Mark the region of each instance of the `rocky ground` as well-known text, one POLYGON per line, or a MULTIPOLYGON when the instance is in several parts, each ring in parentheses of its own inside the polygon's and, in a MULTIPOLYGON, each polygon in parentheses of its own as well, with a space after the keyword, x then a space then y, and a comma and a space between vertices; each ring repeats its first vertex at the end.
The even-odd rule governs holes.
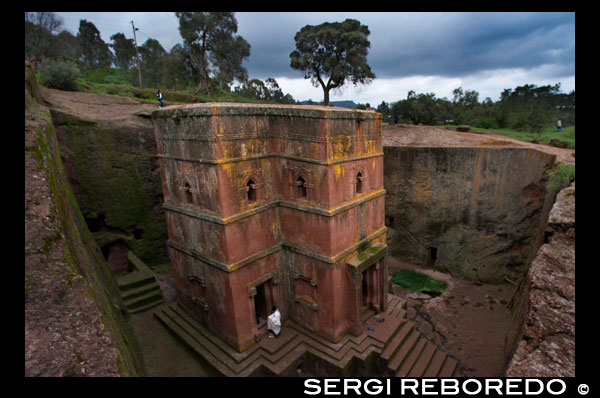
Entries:
POLYGON ((438 147, 451 146, 467 146, 474 147, 483 146, 506 147, 513 147, 517 146, 534 148, 547 153, 553 154, 557 156, 557 163, 575 163, 574 149, 559 148, 543 144, 536 144, 517 140, 504 135, 489 133, 477 133, 459 132, 438 127, 432 126, 398 124, 394 125, 384 124, 382 131, 384 138, 384 146, 423 146, 427 147, 432 146, 438 147))
POLYGON ((517 286, 509 283, 498 285, 482 285, 452 277, 448 274, 403 262, 391 256, 388 260, 391 276, 396 268, 408 268, 425 274, 434 279, 447 282, 448 286, 442 295, 435 297, 420 293, 413 293, 393 284, 392 293, 405 298, 407 302, 407 317, 414 322, 418 330, 428 339, 459 361, 465 376, 484 377, 496 377, 501 376, 503 360, 504 339, 510 319, 510 311, 507 306, 517 286))
POLYGON ((111 337, 101 318, 102 314, 90 296, 88 283, 70 264, 67 257, 68 252, 45 169, 38 156, 37 131, 44 128, 48 122, 44 107, 26 110, 25 119, 25 326, 25 376, 121 376, 118 366, 118 355, 111 337))
POLYGON ((529 298, 524 304, 524 317, 517 322, 523 325, 522 336, 518 342, 516 351, 509 365, 506 373, 508 377, 575 377, 575 182, 569 187, 564 189, 559 193, 549 216, 547 232, 548 242, 541 246, 531 266, 526 282, 525 291, 529 298))

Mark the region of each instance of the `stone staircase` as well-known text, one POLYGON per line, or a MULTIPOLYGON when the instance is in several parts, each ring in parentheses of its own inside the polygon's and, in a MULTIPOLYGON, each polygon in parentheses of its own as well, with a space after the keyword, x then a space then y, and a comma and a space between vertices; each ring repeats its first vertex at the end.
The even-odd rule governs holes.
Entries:
POLYGON ((131 251, 128 252, 128 260, 136 270, 123 276, 117 277, 117 285, 119 288, 126 308, 129 313, 138 313, 154 307, 165 302, 161 290, 152 271, 131 251))
POLYGON ((284 375, 289 376, 295 374, 295 366, 307 356, 314 357, 336 373, 346 376, 353 376, 353 364, 358 360, 372 364, 370 371, 382 376, 409 376, 452 377, 458 374, 458 363, 421 336, 412 323, 406 319, 406 302, 397 296, 389 295, 388 309, 380 315, 384 322, 375 322, 372 313, 365 315, 365 321, 373 330, 364 327, 364 333, 358 336, 347 334, 337 343, 333 343, 291 320, 285 321, 279 338, 265 338, 247 350, 241 353, 228 345, 221 339, 197 321, 176 303, 163 307, 154 313, 155 317, 224 376, 251 376, 263 374, 284 375))

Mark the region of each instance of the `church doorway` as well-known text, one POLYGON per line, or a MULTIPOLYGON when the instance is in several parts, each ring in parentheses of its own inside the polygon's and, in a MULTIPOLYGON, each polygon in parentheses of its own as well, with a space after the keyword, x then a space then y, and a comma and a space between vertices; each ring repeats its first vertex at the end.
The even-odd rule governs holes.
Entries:
POLYGON ((271 279, 265 282, 256 286, 256 293, 254 296, 254 313, 255 315, 254 320, 256 328, 256 335, 262 335, 267 333, 267 318, 270 313, 274 302, 273 299, 273 289, 271 279))
POLYGON ((363 312, 369 310, 375 310, 379 311, 381 308, 381 301, 382 297, 381 292, 381 272, 382 268, 379 261, 362 272, 362 281, 361 285, 362 297, 362 302, 363 312))

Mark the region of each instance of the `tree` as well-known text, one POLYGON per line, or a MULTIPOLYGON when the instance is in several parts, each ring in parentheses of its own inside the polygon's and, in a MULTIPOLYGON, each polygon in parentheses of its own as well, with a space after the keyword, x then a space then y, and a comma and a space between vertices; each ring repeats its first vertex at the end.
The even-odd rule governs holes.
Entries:
POLYGON ((252 79, 235 88, 235 93, 246 98, 256 99, 264 101, 269 101, 274 103, 291 104, 295 104, 293 97, 289 94, 284 95, 276 80, 273 78, 267 78, 264 82, 258 79, 252 79))
POLYGON ((236 92, 240 95, 246 98, 256 99, 261 100, 269 100, 269 90, 261 80, 257 79, 251 79, 240 87, 236 88, 236 92))
POLYGON ((55 36, 55 44, 53 56, 61 58, 65 58, 73 61, 77 60, 80 53, 79 45, 77 38, 73 34, 68 31, 64 30, 55 36))
POLYGON ((527 84, 513 89, 506 89, 501 93, 500 106, 500 110, 502 119, 509 127, 519 129, 525 129, 532 132, 540 132, 542 127, 551 123, 552 119, 557 117, 557 107, 560 101, 560 83, 550 87, 550 85, 538 87, 534 85, 527 84))
POLYGON ((143 45, 139 47, 139 52, 141 60, 141 67, 144 72, 145 87, 160 87, 164 83, 166 59, 167 53, 158 40, 149 38, 143 45))
POLYGON ((268 92, 269 100, 270 100, 277 103, 281 103, 284 97, 284 95, 276 80, 273 78, 267 78, 265 81, 265 87, 267 88, 268 92))
POLYGON ((383 100, 381 104, 377 106, 376 111, 382 114, 383 116, 383 120, 389 122, 391 121, 391 109, 389 104, 388 104, 384 101, 383 100))
POLYGON ((477 117, 476 115, 479 110, 479 93, 474 90, 463 90, 461 86, 453 90, 453 97, 452 104, 454 108, 453 117, 454 123, 460 124, 467 123, 472 123, 477 117))
POLYGON ((290 54, 291 68, 305 72, 305 79, 311 79, 312 84, 316 87, 322 86, 324 94, 324 105, 329 105, 329 90, 342 87, 349 81, 355 85, 360 84, 369 84, 375 76, 367 62, 366 57, 371 43, 366 39, 370 33, 368 27, 353 19, 348 19, 340 23, 325 23, 316 26, 306 25, 295 35, 296 49, 290 54))
POLYGON ((127 39, 123 33, 117 33, 111 36, 112 44, 109 46, 113 49, 115 56, 114 62, 117 67, 122 69, 129 70, 135 63, 136 50, 135 45, 133 39, 127 39))
POLYGON ((178 43, 171 50, 167 55, 165 59, 165 75, 164 86, 170 88, 183 89, 187 87, 188 83, 193 80, 192 71, 189 65, 187 55, 184 50, 182 45, 178 43))
POLYGON ((81 51, 80 60, 84 66, 91 68, 106 67, 110 67, 113 60, 113 56, 108 45, 101 38, 100 33, 94 24, 85 20, 80 20, 79 30, 77 36, 77 37, 81 51))
POLYGON ((237 35, 237 22, 232 12, 175 12, 179 22, 179 31, 184 41, 184 48, 189 57, 199 81, 197 89, 205 92, 212 91, 211 74, 216 77, 222 86, 228 85, 235 79, 242 81, 247 81, 247 71, 242 65, 243 61, 250 56, 250 45, 242 37, 237 35))
POLYGON ((474 90, 467 90, 463 92, 462 86, 458 88, 453 90, 453 103, 466 107, 472 107, 478 104, 479 93, 474 90))
POLYGON ((54 38, 53 33, 57 32, 59 28, 63 25, 63 19, 51 12, 25 12, 25 59, 41 59, 47 56, 54 38))
POLYGON ((391 108, 391 115, 398 116, 406 120, 410 120, 414 124, 420 124, 433 125, 440 121, 444 120, 448 115, 449 102, 444 99, 436 99, 434 93, 420 94, 417 95, 414 90, 410 90, 407 95, 406 99, 394 103, 391 108))

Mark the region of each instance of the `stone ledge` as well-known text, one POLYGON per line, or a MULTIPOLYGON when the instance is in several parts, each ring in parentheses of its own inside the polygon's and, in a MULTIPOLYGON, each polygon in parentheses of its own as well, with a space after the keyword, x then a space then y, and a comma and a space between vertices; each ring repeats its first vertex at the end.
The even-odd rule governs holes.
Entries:
POLYGON ((341 204, 330 209, 325 209, 296 202, 279 199, 271 201, 233 215, 228 217, 222 217, 195 210, 192 208, 182 207, 172 203, 164 202, 162 207, 168 210, 180 213, 222 225, 226 225, 267 210, 277 206, 285 207, 316 214, 328 217, 332 217, 357 206, 375 199, 386 194, 385 189, 381 188, 364 195, 363 193, 362 197, 341 204))
POLYGON ((382 120, 382 115, 373 111, 360 110, 325 106, 269 104, 223 103, 211 103, 190 104, 182 105, 174 105, 158 110, 152 112, 152 118, 176 118, 191 117, 214 116, 276 116, 309 118, 328 119, 337 119, 382 120))
POLYGON ((218 165, 241 162, 242 161, 258 160, 266 158, 274 157, 317 164, 327 166, 360 160, 368 159, 376 157, 384 157, 383 151, 371 154, 348 158, 323 160, 277 153, 271 153, 247 156, 245 157, 218 159, 205 159, 193 158, 164 154, 160 154, 154 155, 158 158, 172 160, 218 165))
POLYGON ((228 264, 215 260, 204 255, 193 249, 188 248, 172 241, 167 241, 167 245, 172 248, 189 255, 208 264, 227 272, 232 272, 250 263, 283 249, 289 250, 324 262, 332 264, 338 261, 364 244, 375 239, 387 231, 387 227, 383 227, 365 239, 333 256, 329 257, 294 245, 288 242, 284 241, 265 249, 234 263, 228 264))

